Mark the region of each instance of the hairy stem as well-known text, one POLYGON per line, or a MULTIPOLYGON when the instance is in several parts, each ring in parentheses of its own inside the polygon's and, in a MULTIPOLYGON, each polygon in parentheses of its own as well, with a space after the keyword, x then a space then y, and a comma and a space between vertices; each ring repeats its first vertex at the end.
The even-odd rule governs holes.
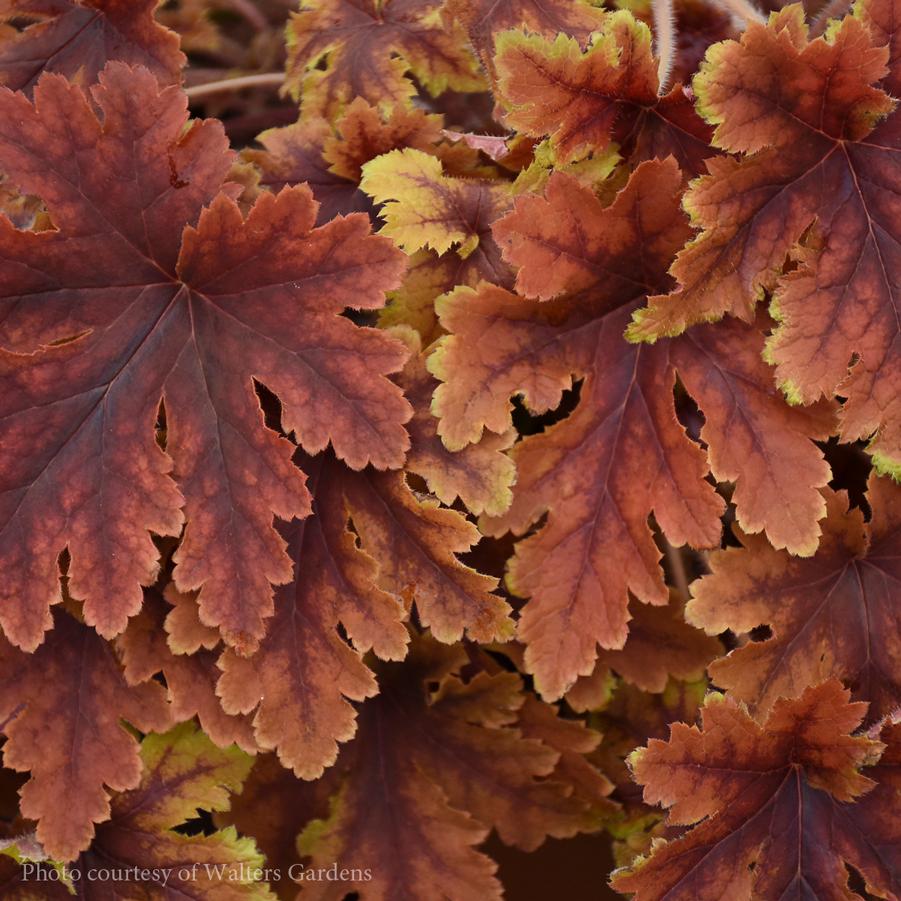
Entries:
POLYGON ((225 79, 187 88, 185 92, 190 100, 206 97, 214 94, 256 87, 279 87, 285 82, 285 74, 281 72, 273 72, 225 79))
POLYGON ((821 9, 813 19, 810 26, 810 37, 815 38, 821 36, 825 31, 830 20, 840 18, 847 14, 850 8, 851 4, 850 0, 829 0, 821 9))
POLYGON ((673 0, 652 0, 652 5, 654 29, 654 52, 658 59, 658 94, 662 96, 666 93, 676 53, 676 32, 673 0))
POLYGON ((742 29, 753 23, 765 24, 767 19, 766 15, 762 12, 749 0, 716 0, 719 6, 730 13, 736 26, 742 29))

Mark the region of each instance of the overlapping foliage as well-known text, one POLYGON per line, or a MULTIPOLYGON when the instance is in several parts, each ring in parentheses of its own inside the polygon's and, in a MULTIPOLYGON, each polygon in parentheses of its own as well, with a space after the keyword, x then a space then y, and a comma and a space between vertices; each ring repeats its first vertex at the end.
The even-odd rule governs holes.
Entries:
POLYGON ((321 899, 542 898, 556 894, 554 868, 524 891, 506 884, 509 863, 582 834, 590 849, 575 869, 584 896, 659 899, 901 898, 901 565, 901 255, 899 251, 901 8, 897 0, 757 9, 735 0, 725 10, 696 1, 608 4, 577 0, 203 0, 8 0, 0 5, 0 435, 0 894, 11 899, 321 899))

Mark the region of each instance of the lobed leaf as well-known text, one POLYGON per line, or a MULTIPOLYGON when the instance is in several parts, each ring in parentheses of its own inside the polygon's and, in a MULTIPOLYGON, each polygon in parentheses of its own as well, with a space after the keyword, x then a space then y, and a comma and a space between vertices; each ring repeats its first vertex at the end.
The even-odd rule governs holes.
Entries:
POLYGON ((532 137, 548 136, 557 161, 563 165, 591 154, 600 155, 616 144, 627 158, 635 162, 672 155, 687 175, 702 172, 702 162, 716 152, 709 146, 711 131, 696 113, 691 99, 679 84, 660 98, 656 63, 651 50, 651 31, 625 10, 604 14, 586 50, 573 38, 561 33, 553 39, 516 31, 499 35, 494 63, 498 72, 497 98, 507 108, 506 123, 532 137))
POLYGON ((378 582, 383 589, 416 605, 419 623, 428 627, 437 640, 450 644, 464 637, 483 643, 510 638, 513 632, 509 604, 494 591, 498 581, 461 562, 458 556, 471 551, 481 537, 476 526, 457 510, 443 508, 431 497, 418 495, 410 489, 403 473, 349 474, 343 485, 347 508, 362 545, 378 562, 378 582))
POLYGON ((385 221, 381 233, 390 237, 408 254, 428 247, 441 256, 456 244, 459 255, 465 259, 480 247, 481 233, 510 206, 510 184, 497 181, 452 178, 444 175, 440 160, 421 151, 409 148, 388 153, 364 164, 361 189, 382 205, 381 214, 385 221))
POLYGON ((218 662, 222 672, 217 689, 226 713, 252 715, 255 739, 262 749, 276 749, 281 763, 306 780, 319 777, 337 758, 338 743, 351 739, 356 729, 356 712, 349 702, 373 696, 377 690, 374 676, 361 658, 372 647, 381 658, 402 659, 406 651, 407 633, 401 622, 404 610, 399 602, 377 586, 378 566, 371 556, 357 547, 355 536, 347 529, 348 514, 342 492, 344 469, 324 456, 304 463, 315 498, 314 515, 281 528, 294 564, 294 579, 276 591, 276 611, 258 651, 248 659, 228 649, 218 662), (341 622, 353 644, 346 642, 337 631, 341 622))
POLYGON ((714 553, 710 559, 712 573, 693 585, 694 598, 687 607, 688 620, 714 635, 728 629, 743 633, 767 624, 772 636, 760 642, 750 642, 710 665, 711 678, 738 700, 746 701, 758 715, 765 715, 779 697, 797 697, 806 686, 837 677, 853 687, 853 697, 870 702, 870 715, 875 719, 892 713, 901 703, 899 672, 897 588, 901 578, 898 549, 901 538, 901 489, 891 480, 870 477, 868 499, 873 512, 871 521, 865 524, 861 509, 849 508, 847 494, 825 489, 828 509, 823 539, 815 556, 803 560, 773 549, 761 537, 738 534, 743 546, 714 553))
POLYGON ((338 860, 353 860, 356 868, 371 870, 372 880, 358 878, 337 886, 314 882, 304 883, 301 897, 335 898, 348 890, 359 891, 362 899, 411 899, 425 896, 438 883, 446 895, 460 899, 501 898, 493 862, 474 848, 493 826, 505 842, 528 849, 537 847, 547 835, 566 836, 591 829, 611 810, 598 775, 574 777, 571 756, 578 757, 596 744, 597 737, 579 725, 556 720, 551 714, 519 713, 526 699, 516 675, 480 673, 465 683, 457 675, 466 658, 460 650, 444 647, 427 638, 416 639, 407 662, 380 668, 381 694, 367 703, 361 712, 360 733, 338 764, 344 776, 328 819, 312 822, 301 835, 298 846, 314 868, 338 860))
POLYGON ((595 669, 590 675, 579 678, 566 694, 567 702, 578 709, 600 707, 613 671, 622 679, 646 692, 657 693, 665 691, 671 679, 694 682, 702 678, 707 664, 722 654, 722 646, 717 639, 708 636, 685 621, 684 604, 672 590, 668 605, 663 607, 642 604, 634 605, 626 644, 620 649, 599 651, 595 669))
POLYGON ((450 88, 459 91, 477 90, 481 85, 474 59, 465 44, 461 30, 441 23, 439 13, 442 0, 305 0, 299 12, 292 15, 288 28, 288 87, 297 99, 302 97, 304 109, 333 113, 359 96, 371 103, 408 101, 416 91, 408 72, 434 96, 450 88))
POLYGON ((519 474, 510 511, 483 524, 490 534, 525 533, 547 513, 545 525, 518 544, 508 572, 508 588, 531 600, 523 610, 518 633, 528 646, 526 663, 544 697, 556 698, 593 669, 598 647, 619 649, 626 641, 629 591, 643 602, 662 605, 668 600, 648 519, 651 513, 672 544, 708 547, 719 542, 722 502, 705 476, 734 480, 738 520, 754 532, 765 529, 772 543, 810 555, 816 546, 824 503, 818 489, 830 474, 811 438, 824 438, 833 430, 830 407, 793 410, 780 399, 759 356, 763 341, 759 330, 728 323, 653 348, 632 346, 621 337, 634 308, 666 278, 666 269, 688 230, 677 206, 681 178, 675 161, 642 163, 610 206, 604 208, 591 190, 559 172, 552 177, 545 196, 524 196, 495 229, 510 260, 520 264, 516 287, 525 294, 554 301, 527 300, 486 284, 475 290, 459 289, 438 303, 442 323, 450 333, 430 360, 431 371, 444 383, 436 391, 432 409, 441 417, 439 433, 452 450, 478 439, 485 427, 501 435, 510 427, 511 395, 521 395, 529 409, 539 413, 558 407, 563 391, 581 379, 579 401, 569 417, 518 443, 512 452, 519 474), (678 372, 704 412, 707 453, 689 439, 674 413, 672 392, 678 372))
POLYGON ((185 128, 185 97, 175 88, 160 90, 148 72, 111 62, 90 96, 56 76, 45 76, 37 89, 37 107, 12 92, 0 92, 0 163, 19 184, 45 198, 57 229, 22 233, 0 220, 0 253, 7 262, 1 308, 0 353, 2 498, 0 505, 0 560, 8 574, 0 599, 0 623, 11 641, 33 650, 50 624, 48 609, 59 597, 56 555, 68 546, 72 595, 85 601, 85 620, 108 638, 120 633, 141 605, 141 586, 155 582, 159 557, 148 533, 176 535, 188 524, 175 558, 175 584, 180 591, 199 590, 200 619, 245 653, 257 647, 273 610, 271 586, 291 579, 291 563, 271 520, 307 515, 311 501, 301 473, 291 464, 292 444, 266 428, 254 385, 261 382, 281 398, 283 427, 312 453, 330 445, 350 466, 398 466, 407 448, 408 403, 386 376, 403 366, 405 347, 390 336, 359 327, 341 315, 346 306, 377 308, 400 277, 404 259, 387 240, 372 235, 365 216, 349 216, 314 229, 317 205, 304 185, 260 196, 245 219, 222 186, 230 161, 220 125, 208 121, 185 128), (167 429, 165 451, 157 445, 154 428, 163 402, 167 429))
POLYGON ((458 497, 472 514, 500 515, 508 508, 512 500, 511 488, 515 480, 515 465, 505 452, 513 442, 515 436, 512 430, 503 435, 485 434, 481 441, 454 452, 448 451, 438 434, 438 420, 429 412, 431 398, 438 384, 427 370, 427 353, 422 353, 419 335, 410 328, 396 327, 393 333, 407 343, 413 353, 397 380, 414 409, 414 415, 408 424, 412 445, 406 461, 406 471, 422 476, 429 488, 443 504, 451 506, 458 497))
POLYGON ((767 357, 776 367, 776 379, 793 403, 810 403, 821 397, 842 396, 841 437, 845 442, 868 438, 877 469, 895 474, 901 461, 901 409, 898 386, 901 375, 901 332, 899 328, 897 217, 894 207, 898 184, 899 124, 894 101, 880 86, 892 87, 898 77, 889 71, 885 29, 868 30, 867 21, 899 21, 892 0, 861 0, 854 12, 822 38, 809 41, 800 5, 784 8, 765 26, 752 24, 739 42, 731 41, 713 46, 694 85, 702 113, 715 126, 714 145, 741 156, 710 160, 709 174, 693 185, 684 202, 700 232, 680 254, 671 270, 680 283, 676 291, 651 298, 646 309, 639 311, 628 333, 633 340, 651 340, 683 331, 689 325, 731 314, 751 321, 756 303, 768 292, 774 292, 771 310, 779 323, 767 346, 767 357))
POLYGON ((738 901, 803 894, 828 898, 857 898, 848 887, 847 862, 861 872, 873 893, 896 893, 898 844, 892 827, 873 815, 887 804, 897 804, 896 751, 890 750, 888 773, 868 771, 885 781, 873 792, 874 781, 860 773, 860 767, 875 763, 886 746, 864 735, 850 735, 863 718, 866 704, 848 702, 848 692, 834 681, 808 688, 797 700, 778 700, 765 724, 759 725, 735 702, 713 696, 704 707, 702 728, 674 724, 668 741, 655 740, 629 758, 636 780, 645 786, 645 800, 669 807, 669 822, 693 827, 682 837, 656 847, 647 859, 613 877, 616 890, 635 894, 636 901, 662 897, 700 901, 722 897, 723 890, 738 901))
POLYGON ((399 660, 406 655, 405 603, 416 603, 420 621, 445 642, 455 642, 466 632, 476 640, 488 641, 511 632, 507 603, 493 592, 497 581, 461 563, 456 555, 468 551, 478 539, 478 532, 461 514, 415 496, 407 486, 402 473, 353 472, 327 455, 302 461, 315 497, 315 515, 283 529, 296 574, 293 581, 276 592, 277 609, 258 652, 248 659, 228 649, 218 663, 223 672, 216 689, 228 714, 253 714, 255 740, 263 749, 275 749, 282 763, 304 779, 317 779, 336 759, 339 744, 354 737, 358 712, 349 703, 376 695, 374 675, 361 658, 371 648, 380 659, 399 660), (347 643, 338 631, 339 622, 351 643, 347 643))
POLYGON ((37 822, 37 839, 53 859, 72 860, 90 844, 97 824, 110 818, 109 789, 121 792, 137 787, 141 777, 141 761, 136 740, 120 721, 125 720, 142 731, 163 731, 172 723, 164 688, 157 683, 129 686, 110 646, 93 631, 61 608, 55 613, 53 631, 35 653, 26 654, 0 638, 0 719, 6 737, 3 765, 31 776, 20 792, 22 814, 37 822))
MULTIPOLYGON (((73 881, 74 894, 85 901, 126 901, 132 899, 164 899, 182 897, 205 901, 270 901, 276 897, 257 876, 264 863, 252 840, 241 837, 231 827, 206 835, 187 835, 174 831, 200 812, 227 810, 231 793, 239 791, 253 760, 238 749, 218 749, 191 724, 185 723, 162 735, 148 735, 141 744, 143 775, 138 786, 113 797, 109 819, 99 826, 90 847, 71 864, 68 871, 81 877, 73 881)), ((21 879, 24 894, 13 897, 29 901, 72 897, 61 884, 34 875, 21 879)))
POLYGON ((13 91, 22 91, 31 96, 43 72, 55 72, 84 84, 94 84, 107 62, 117 61, 133 66, 145 66, 163 84, 179 83, 186 58, 179 48, 179 37, 153 19, 158 0, 4 0, 0 5, 0 20, 22 17, 34 20, 22 30, 0 39, 0 83, 13 91))
POLYGON ((200 647, 176 653, 169 644, 179 644, 167 635, 166 624, 174 612, 167 600, 174 602, 181 629, 177 636, 184 639, 186 618, 193 612, 195 629, 203 629, 196 617, 196 602, 191 598, 179 595, 171 585, 162 593, 157 588, 146 589, 143 606, 139 614, 130 621, 127 629, 116 641, 123 663, 126 680, 132 685, 144 683, 161 673, 164 678, 173 720, 181 722, 197 717, 205 735, 220 748, 234 744, 251 754, 258 749, 248 717, 227 715, 216 694, 216 684, 221 674, 217 666, 219 634, 212 630, 213 648, 200 647))

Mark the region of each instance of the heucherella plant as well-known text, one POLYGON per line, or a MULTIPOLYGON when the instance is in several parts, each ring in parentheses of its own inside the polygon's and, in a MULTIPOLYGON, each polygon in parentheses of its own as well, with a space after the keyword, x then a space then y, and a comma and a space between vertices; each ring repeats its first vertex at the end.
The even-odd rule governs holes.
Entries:
POLYGON ((556 896, 672 901, 901 898, 901 644, 901 119, 901 5, 893 0, 757 5, 741 0, 207 0, 10 0, 0 9, 0 893, 11 901, 211 899, 537 901, 556 896))

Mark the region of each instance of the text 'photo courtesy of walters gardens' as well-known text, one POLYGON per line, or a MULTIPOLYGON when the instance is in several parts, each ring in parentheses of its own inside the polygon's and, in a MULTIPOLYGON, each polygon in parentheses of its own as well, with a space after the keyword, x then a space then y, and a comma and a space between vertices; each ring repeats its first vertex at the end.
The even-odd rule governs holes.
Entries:
POLYGON ((807 901, 901 901, 901 0, 0 0, 0 901, 807 901))
POLYGON ((129 887, 141 883, 166 889, 171 881, 175 886, 203 882, 208 884, 223 883, 279 882, 285 877, 294 882, 313 881, 340 882, 369 882, 373 877, 370 869, 339 867, 335 862, 329 867, 307 868, 301 863, 292 864, 284 874, 279 869, 249 865, 242 861, 237 863, 194 863, 168 867, 114 866, 91 867, 84 871, 69 866, 30 861, 22 861, 22 882, 45 883, 59 883, 66 886, 72 894, 77 894, 73 889, 83 881, 104 883, 106 892, 118 882, 129 887))

